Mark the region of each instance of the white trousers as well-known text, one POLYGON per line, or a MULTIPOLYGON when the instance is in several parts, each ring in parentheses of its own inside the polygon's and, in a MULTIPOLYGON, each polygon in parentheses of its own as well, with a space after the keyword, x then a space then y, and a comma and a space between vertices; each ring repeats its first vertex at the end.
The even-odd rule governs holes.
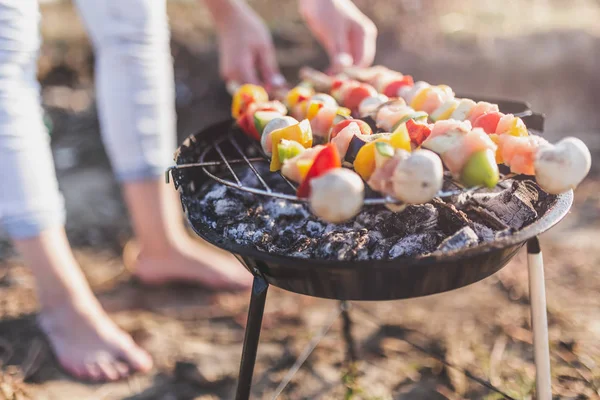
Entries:
MULTIPOLYGON (((75 0, 86 25, 95 49, 97 100, 103 140, 118 180, 122 182, 151 179, 161 176, 172 162, 173 152, 176 146, 174 100, 174 80, 165 0, 75 0)), ((58 187, 50 146, 50 139, 43 122, 39 91, 40 87, 36 79, 36 63, 40 44, 39 27, 40 15, 37 0, 0 0, 0 223, 13 239, 36 237, 43 230, 64 224, 65 214, 63 200, 58 187)))

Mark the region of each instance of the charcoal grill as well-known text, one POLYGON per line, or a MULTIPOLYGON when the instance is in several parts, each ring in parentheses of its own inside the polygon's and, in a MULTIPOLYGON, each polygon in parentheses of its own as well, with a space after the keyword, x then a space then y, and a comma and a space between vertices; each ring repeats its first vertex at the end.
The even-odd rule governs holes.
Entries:
MULTIPOLYGON (((530 297, 536 370, 536 391, 538 399, 551 399, 551 384, 543 262, 538 236, 558 223, 569 212, 573 199, 573 191, 559 195, 551 207, 535 222, 512 235, 491 242, 445 254, 434 254, 420 258, 407 257, 390 260, 356 261, 351 262, 313 259, 308 260, 268 253, 225 239, 204 222, 192 216, 187 210, 194 200, 202 197, 213 180, 238 189, 292 201, 302 201, 293 196, 295 186, 289 181, 290 193, 274 191, 261 177, 254 164, 267 161, 260 155, 260 148, 235 129, 232 121, 225 121, 209 127, 186 139, 176 153, 176 165, 167 172, 167 182, 171 175, 180 194, 183 208, 195 232, 206 241, 232 253, 254 276, 242 355, 236 399, 240 400, 249 398, 267 292, 269 285, 304 295, 345 301, 354 300, 374 301, 404 299, 430 295, 456 289, 479 281, 495 273, 507 264, 523 245, 527 243, 530 297), (239 164, 246 165, 257 175, 260 186, 256 188, 245 187, 234 172, 239 164)), ((526 103, 493 99, 479 99, 498 103, 502 112, 520 114, 529 128, 539 134, 543 131, 543 116, 533 112, 526 103)), ((365 199, 365 206, 395 201, 374 197, 365 199)), ((440 193, 441 197, 455 195, 454 191, 440 193)), ((341 311, 347 319, 347 307, 341 311)))

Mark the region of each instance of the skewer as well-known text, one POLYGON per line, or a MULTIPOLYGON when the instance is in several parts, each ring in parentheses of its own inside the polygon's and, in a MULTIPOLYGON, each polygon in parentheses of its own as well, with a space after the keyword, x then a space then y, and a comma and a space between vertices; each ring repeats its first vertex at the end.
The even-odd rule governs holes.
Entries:
MULTIPOLYGON (((383 137, 391 150, 379 145, 376 145, 377 159, 373 160, 372 148, 367 152, 357 153, 353 165, 356 172, 376 191, 381 192, 383 198, 365 199, 363 205, 386 204, 404 204, 399 199, 416 204, 428 201, 435 197, 447 197, 481 190, 483 185, 491 187, 508 178, 499 175, 497 164, 503 162, 496 157, 503 154, 505 164, 510 166, 515 156, 515 149, 506 156, 502 150, 495 154, 497 146, 501 147, 505 144, 520 146, 526 142, 518 142, 524 138, 512 136, 513 132, 506 132, 506 122, 502 129, 498 121, 501 117, 497 106, 490 103, 468 101, 463 108, 455 103, 453 90, 446 86, 432 86, 423 82, 412 83, 412 78, 404 79, 402 74, 383 67, 374 67, 369 69, 351 68, 347 70, 345 75, 331 76, 310 68, 303 68, 300 72, 301 78, 315 89, 330 93, 340 104, 353 108, 355 113, 359 108, 360 101, 372 96, 378 105, 370 113, 378 126, 395 133, 383 137), (476 117, 485 115, 490 111, 496 113, 496 124, 491 132, 502 132, 493 134, 500 137, 492 141, 481 127, 473 129, 468 121, 463 129, 450 124, 438 127, 437 122, 430 124, 422 118, 432 118, 422 109, 431 110, 433 106, 446 110, 444 101, 447 97, 452 100, 449 111, 439 112, 432 119, 453 119, 475 121, 476 117), (462 180, 465 184, 454 181, 458 189, 454 191, 442 191, 442 184, 442 166, 437 157, 427 151, 417 150, 421 145, 425 148, 435 151, 445 162, 456 178, 462 180), (378 96, 373 96, 375 89, 347 76, 375 84, 380 88, 384 86, 386 91, 398 91, 399 97, 395 108, 386 103, 380 104, 378 96), (380 169, 382 171, 371 181, 369 177, 380 169), (403 148, 414 153, 408 153, 395 150, 403 148), (430 171, 419 175, 417 171, 430 171), (407 100, 413 107, 406 105, 407 100), (389 163, 389 169, 383 169, 389 163), (407 160, 414 160, 411 165, 407 160), (428 99, 431 94, 433 101, 428 99), (395 143, 393 148, 389 143, 395 143)), ((241 115, 239 122, 242 129, 254 138, 263 137, 262 147, 267 154, 271 154, 269 143, 286 139, 297 141, 306 148, 311 146, 312 138, 299 140, 311 133, 307 121, 290 127, 290 131, 282 131, 288 123, 299 122, 288 117, 277 118, 279 114, 285 115, 283 104, 271 101, 275 98, 287 103, 288 108, 296 110, 298 121, 308 113, 312 126, 312 134, 328 142, 332 141, 342 153, 344 146, 351 147, 351 143, 346 144, 350 134, 354 150, 372 144, 352 129, 341 135, 344 125, 340 125, 340 139, 330 138, 328 133, 323 136, 325 130, 331 132, 334 120, 330 113, 341 113, 331 107, 338 107, 334 101, 330 103, 322 97, 317 100, 321 105, 310 103, 299 103, 315 93, 299 89, 289 92, 287 88, 271 88, 270 96, 260 87, 249 88, 235 94, 232 112, 236 117, 241 115), (263 128, 274 118, 278 121, 269 132, 280 130, 279 136, 270 140, 267 131, 263 128), (293 108, 297 102, 300 108, 293 108), (258 111, 266 113, 259 116, 258 111), (293 122, 283 121, 290 118, 293 122)), ((308 178, 299 177, 296 164, 292 165, 293 180, 305 180, 298 190, 298 196, 293 196, 274 193, 232 137, 230 142, 256 176, 264 189, 246 188, 236 174, 217 143, 214 148, 222 160, 219 165, 225 165, 236 182, 229 182, 210 173, 205 168, 208 164, 196 164, 203 168, 207 174, 222 183, 254 193, 297 201, 307 201, 303 197, 309 197, 310 189, 306 190, 308 180, 323 176, 329 176, 326 182, 319 179, 320 196, 314 196, 310 199, 319 199, 319 205, 323 206, 327 204, 326 198, 343 196, 344 193, 360 196, 362 202, 363 185, 360 181, 350 184, 350 178, 355 179, 348 173, 342 174, 332 173, 342 165, 332 165, 308 178)), ((553 175, 546 172, 545 189, 550 185, 559 189, 545 190, 551 193, 558 193, 566 187, 570 188, 587 174, 585 163, 585 145, 570 142, 568 148, 584 159, 576 167, 581 170, 570 174, 571 181, 557 183, 553 175)), ((543 170, 537 165, 533 173, 533 162, 537 149, 548 143, 541 139, 527 142, 523 145, 534 146, 534 149, 524 149, 530 153, 518 154, 525 169, 517 172, 523 172, 528 175, 534 175, 543 170), (523 157, 529 157, 528 161, 522 161, 523 157)), ((546 151, 548 155, 544 170, 555 172, 557 166, 556 153, 546 151)), ((519 123, 517 135, 528 135, 523 122, 511 115, 507 116, 519 123)), ((271 171, 278 170, 281 166, 274 146, 271 171)), ((230 93, 235 92, 241 87, 233 82, 226 85, 230 93)), ((278 150, 283 154, 289 151, 287 147, 282 147, 278 150)), ((282 173, 281 175, 291 187, 296 188, 282 173)), ((310 203, 314 211, 318 203, 310 203)), ((309 158, 321 153, 307 154, 309 158)), ((370 136, 370 129, 363 132, 370 136)), ((526 137, 529 138, 536 139, 535 135, 526 137)), ((317 185, 316 179, 312 184, 317 185)), ((333 137, 339 132, 335 131, 333 137)))
MULTIPOLYGON (((488 136, 494 141, 498 148, 496 153, 497 163, 507 165, 515 173, 534 177, 543 190, 551 194, 559 194, 577 187, 589 172, 591 165, 591 154, 586 145, 577 138, 567 137, 553 145, 539 136, 529 133, 524 123, 518 115, 532 115, 530 109, 518 114, 504 114, 499 111, 498 105, 486 102, 475 102, 468 99, 457 100, 448 86, 432 86, 425 82, 417 82, 413 86, 405 85, 398 89, 396 95, 400 96, 416 110, 432 112, 429 117, 436 124, 441 120, 453 120, 469 121, 477 130, 482 128, 488 136)), ((390 74, 392 80, 383 79, 384 83, 393 87, 393 79, 402 79, 402 74, 380 66, 368 68, 349 67, 345 72, 352 78, 360 79, 375 84, 381 74, 390 74)), ((333 82, 333 78, 311 68, 304 68, 301 72, 302 78, 322 84, 333 82)), ((437 149, 430 147, 434 144, 425 142, 424 147, 434 150, 444 158, 444 150, 456 149, 449 142, 437 144, 437 149)), ((482 142, 472 135, 471 143, 482 142)))
MULTIPOLYGON (((311 83, 316 82, 324 88, 331 88, 331 84, 334 80, 334 79, 318 71, 308 68, 304 68, 301 73, 304 78, 311 79, 311 83)), ((480 185, 467 189, 458 185, 459 189, 455 191, 441 191, 437 194, 441 197, 446 197, 474 191, 481 189, 480 185)), ((382 199, 373 199, 377 201, 369 201, 372 199, 365 199, 366 204, 380 204, 385 203, 402 204, 402 202, 396 199, 392 202, 393 197, 386 196, 382 199)), ((285 98, 288 90, 284 88, 280 88, 274 93, 279 98, 285 98)), ((251 163, 248 164, 255 174, 256 174, 268 193, 272 192, 260 177, 260 176, 253 167, 251 163)), ((231 83, 227 85, 229 92, 239 89, 239 85, 231 83)), ((239 187, 244 186, 236 179, 235 187, 239 187)), ((239 146, 234 146, 243 157, 243 152, 240 151, 239 146)), ((288 180, 284 177, 290 186, 295 187, 288 180)), ((232 171, 230 166, 227 164, 228 170, 232 171)), ((217 152, 219 152, 220 148, 216 148, 217 152)), ((234 179, 237 178, 233 173, 234 179)), ((201 164, 197 166, 202 166, 201 164)))

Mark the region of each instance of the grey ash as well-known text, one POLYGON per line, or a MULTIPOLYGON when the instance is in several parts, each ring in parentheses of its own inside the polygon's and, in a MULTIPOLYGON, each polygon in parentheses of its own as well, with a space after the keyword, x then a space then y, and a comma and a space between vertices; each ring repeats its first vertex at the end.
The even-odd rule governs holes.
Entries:
MULTIPOLYGON (((535 221, 554 202, 554 197, 546 194, 530 181, 507 181, 493 192, 451 199, 447 202, 436 200, 429 204, 410 206, 401 212, 395 213, 382 206, 367 207, 350 222, 338 225, 326 223, 313 216, 306 205, 252 194, 214 182, 209 181, 200 194, 187 202, 189 217, 209 225, 222 239, 270 253, 307 259, 312 258, 336 260, 374 260, 424 256, 436 252, 453 251, 491 241, 510 234, 535 221)), ((267 183, 278 190, 285 190, 285 184, 278 175, 262 174, 274 180, 267 183)), ((244 185, 257 187, 258 183, 252 173, 240 171, 244 185)))

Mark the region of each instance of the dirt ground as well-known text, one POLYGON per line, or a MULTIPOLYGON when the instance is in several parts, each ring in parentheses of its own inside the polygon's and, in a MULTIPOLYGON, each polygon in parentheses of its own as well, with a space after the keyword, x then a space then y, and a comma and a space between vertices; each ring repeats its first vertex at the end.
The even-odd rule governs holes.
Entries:
MULTIPOLYGON (((151 373, 116 383, 91 385, 73 380, 60 370, 35 322, 37 307, 33 279, 0 231, 0 399, 231 399, 233 397, 249 294, 218 294, 190 286, 144 287, 130 278, 120 259, 122 246, 131 235, 126 212, 101 143, 94 101, 92 52, 70 5, 45 5, 43 29, 46 41, 39 63, 44 103, 52 125, 52 142, 58 175, 68 209, 67 231, 86 275, 110 315, 154 356, 156 367, 151 373)), ((377 22, 380 32, 377 62, 429 81, 447 83, 461 93, 498 96, 526 100, 547 116, 547 135, 552 141, 569 134, 582 138, 592 149, 594 166, 591 175, 577 191, 574 209, 559 226, 543 236, 554 393, 557 399, 600 399, 600 275, 595 268, 600 262, 597 240, 600 230, 600 80, 596 71, 600 61, 600 40, 596 33, 600 5, 590 1, 429 2, 426 9, 420 1, 358 1, 377 22)), ((319 330, 332 327, 280 397, 286 399, 473 399, 532 398, 535 386, 525 256, 523 251, 505 269, 486 280, 450 293, 398 302, 354 303, 350 313, 360 360, 353 369, 347 364, 338 302, 289 294, 273 287, 269 294, 253 390, 254 398, 270 399, 291 365, 319 330), (499 389, 504 395, 477 382, 477 378, 499 389)), ((227 117, 228 98, 218 78, 214 37, 204 11, 198 5, 184 2, 170 7, 176 73, 179 140, 208 124, 227 117)), ((278 2, 263 0, 252 2, 272 27, 283 71, 292 79, 300 65, 326 66, 326 59, 299 21, 292 0, 278 2)))

